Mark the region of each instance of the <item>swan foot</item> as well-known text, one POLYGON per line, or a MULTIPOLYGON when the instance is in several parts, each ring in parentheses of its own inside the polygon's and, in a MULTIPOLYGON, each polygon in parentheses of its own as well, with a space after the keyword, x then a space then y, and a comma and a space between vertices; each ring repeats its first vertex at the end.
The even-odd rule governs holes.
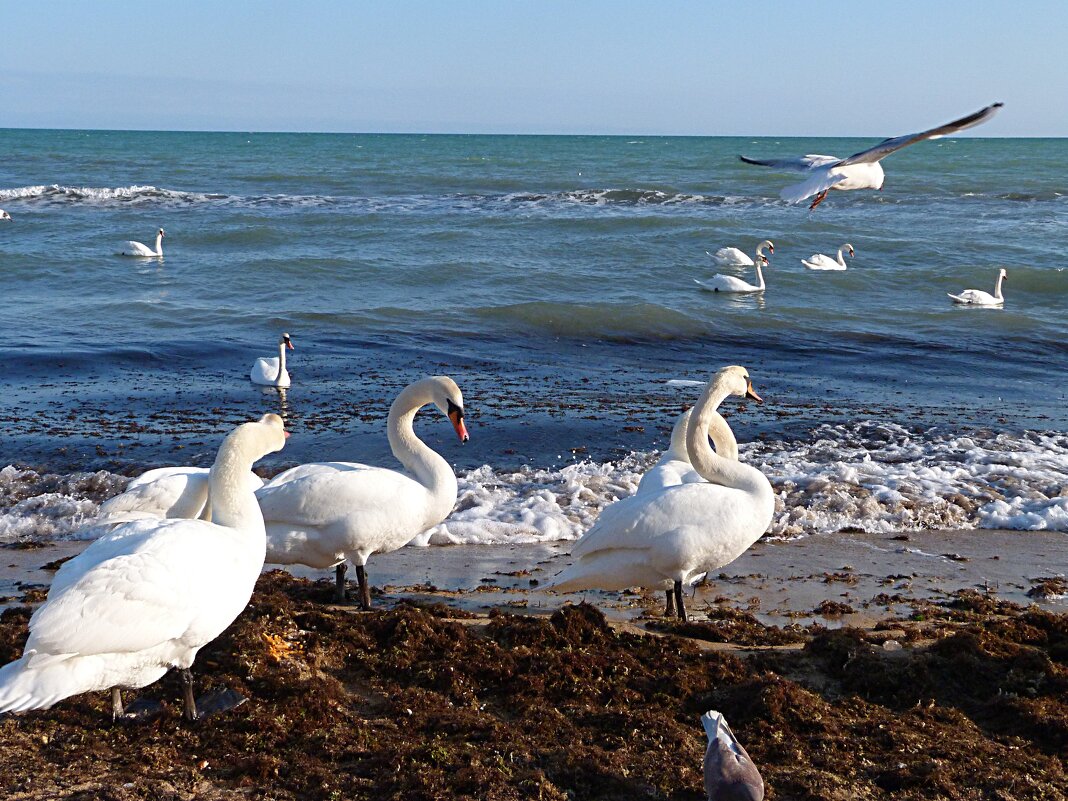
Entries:
POLYGON ((343 561, 336 566, 335 575, 336 582, 335 589, 335 601, 342 604, 346 599, 346 579, 347 563, 343 561))
POLYGON ((667 590, 666 593, 665 617, 675 617, 675 608, 673 590, 667 590))
POLYGON ((674 583, 673 591, 674 595, 677 616, 681 621, 686 621, 687 619, 684 602, 682 582, 677 579, 674 583))
POLYGON ((179 671, 180 682, 182 686, 183 694, 183 718, 191 722, 196 721, 199 717, 196 701, 193 691, 193 678, 191 672, 187 667, 179 671))
POLYGON ((248 698, 229 688, 223 688, 208 692, 196 699, 197 712, 200 719, 209 716, 232 710, 247 702, 248 698))
POLYGON ((371 607, 371 599, 370 586, 366 576, 365 565, 357 565, 356 569, 359 591, 359 603, 362 610, 366 611, 370 611, 371 607))
POLYGON ((827 196, 829 190, 823 190, 817 194, 811 205, 810 204, 809 210, 815 209, 827 196))

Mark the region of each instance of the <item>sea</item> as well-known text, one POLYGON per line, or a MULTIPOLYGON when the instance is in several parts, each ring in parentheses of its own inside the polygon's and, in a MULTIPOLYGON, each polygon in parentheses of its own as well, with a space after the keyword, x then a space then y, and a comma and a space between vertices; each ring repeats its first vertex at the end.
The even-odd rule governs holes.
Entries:
POLYGON ((82 538, 100 503, 145 469, 170 464, 210 465, 222 436, 235 425, 272 411, 284 415, 292 435, 285 449, 259 464, 265 475, 307 461, 346 460, 396 467, 384 433, 389 404, 404 384, 426 375, 449 374, 463 390, 470 443, 459 444, 448 421, 430 406, 417 419, 417 433, 454 465, 461 482, 457 508, 446 522, 414 540, 421 545, 545 542, 578 538, 606 504, 630 493, 667 443, 675 416, 699 397, 702 384, 722 365, 744 364, 765 404, 728 399, 721 408, 741 445, 741 458, 765 471, 779 496, 770 537, 842 536, 844 532, 921 532, 932 529, 1068 529, 1068 139, 943 139, 919 144, 888 157, 882 192, 833 192, 815 211, 781 202, 777 192, 798 177, 743 164, 737 156, 846 155, 872 145, 872 139, 314 134, 0 130, 0 205, 13 219, 0 222, 0 545, 82 538), (706 253, 731 245, 750 253, 763 238, 774 241, 763 294, 711 294, 696 284, 722 272, 754 282, 753 268, 719 268, 706 253), (275 355, 280 332, 291 333, 290 390, 258 387, 247 376, 256 357, 275 355), (999 268, 1007 269, 1004 308, 960 308, 946 295, 969 287, 992 291, 999 268), (847 241, 856 251, 845 272, 812 272, 800 262, 814 253, 834 254, 847 241), (126 239, 151 245, 164 228, 162 259, 118 256, 126 239))

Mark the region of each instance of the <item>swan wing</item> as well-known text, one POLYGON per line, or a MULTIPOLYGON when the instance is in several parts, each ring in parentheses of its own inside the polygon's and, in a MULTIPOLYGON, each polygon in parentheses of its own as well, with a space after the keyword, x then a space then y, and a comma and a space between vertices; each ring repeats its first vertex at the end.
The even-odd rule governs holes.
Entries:
POLYGON ((1004 105, 998 101, 974 113, 929 130, 886 139, 872 147, 843 159, 841 165, 845 165, 877 162, 896 151, 915 143, 929 139, 944 137, 981 124, 987 121, 1004 105))
POLYGON ((359 515, 366 520, 388 520, 413 504, 426 504, 427 489, 407 475, 388 469, 353 464, 335 468, 343 462, 293 468, 301 473, 287 477, 283 474, 255 492, 266 522, 319 527, 359 515))
POLYGON ((155 256, 156 252, 142 243, 135 241, 126 241, 123 246, 123 255, 148 256, 155 256))
POLYGON ((278 373, 279 361, 278 357, 261 357, 255 361, 250 374, 250 379, 256 383, 268 383, 273 384, 278 373))
POLYGON ((227 529, 197 520, 145 520, 125 524, 92 544, 78 556, 63 565, 54 580, 47 601, 31 618, 27 651, 37 650, 39 657, 137 652, 189 635, 199 616, 213 617, 218 612, 219 596, 246 591, 243 599, 237 599, 237 613, 251 595, 252 585, 235 585, 235 573, 240 563, 240 552, 227 529))
POLYGON ((749 164, 768 167, 776 169, 804 172, 839 163, 840 159, 835 156, 816 154, 809 154, 801 157, 767 160, 754 159, 744 156, 739 157, 742 162, 749 164))

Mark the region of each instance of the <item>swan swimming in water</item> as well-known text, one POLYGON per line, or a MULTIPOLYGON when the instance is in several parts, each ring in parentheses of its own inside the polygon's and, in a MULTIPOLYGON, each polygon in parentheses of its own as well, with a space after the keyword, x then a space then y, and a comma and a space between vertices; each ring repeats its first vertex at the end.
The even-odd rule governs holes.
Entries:
POLYGON ((975 289, 966 289, 958 295, 946 293, 955 303, 963 305, 988 306, 1001 306, 1005 303, 1002 293, 1002 282, 1007 279, 1007 269, 1001 268, 997 277, 994 294, 975 289))
POLYGON ((256 359, 250 373, 250 379, 254 384, 284 388, 291 387, 291 379, 286 367, 286 349, 295 350, 288 333, 283 333, 279 341, 279 354, 278 358, 270 357, 263 357, 256 359))
MULTIPOLYGON (((710 256, 719 266, 754 266, 756 262, 741 250, 735 247, 726 247, 718 249, 714 254, 706 251, 706 255, 710 256)), ((766 247, 770 253, 774 255, 774 244, 769 240, 764 240, 757 247, 755 252, 758 262, 763 258, 763 251, 766 247)))
POLYGON ((756 468, 717 455, 710 446, 707 435, 712 413, 728 395, 748 396, 760 402, 745 368, 735 365, 716 372, 692 412, 685 439, 690 462, 705 481, 681 484, 624 498, 606 507, 590 530, 577 542, 571 554, 575 561, 543 587, 563 593, 588 589, 618 590, 634 586, 658 586, 666 580, 673 584, 678 617, 686 619, 681 588, 701 574, 731 563, 767 531, 774 511, 774 492, 766 477, 756 468))
POLYGON ((997 102, 965 117, 923 132, 886 139, 874 146, 843 159, 834 156, 811 154, 802 157, 772 160, 763 160, 740 156, 742 162, 750 164, 805 173, 807 177, 803 182, 783 188, 779 196, 789 203, 797 203, 816 195, 808 209, 813 209, 825 199, 829 190, 882 189, 885 175, 880 163, 882 159, 903 148, 924 140, 941 138, 981 124, 990 119, 1004 104, 997 102))
POLYGON ((812 270, 831 271, 841 271, 847 269, 847 265, 844 259, 843 251, 847 249, 851 259, 855 256, 854 248, 851 244, 845 243, 837 250, 837 260, 833 259, 825 254, 815 254, 807 260, 802 259, 802 264, 807 268, 812 270))
POLYGON ((0 209, 0 220, 10 220, 12 219, 9 213, 4 210, 0 209))
POLYGON ((759 772, 749 755, 734 735, 722 714, 714 710, 709 710, 700 718, 708 739, 704 763, 704 782, 708 801, 762 801, 764 794, 764 784, 759 772))
POLYGON ((766 286, 762 271, 762 266, 769 266, 769 261, 763 254, 759 254, 756 266, 758 284, 751 284, 737 277, 720 274, 716 274, 708 282, 703 282, 697 279, 692 279, 700 288, 706 291, 728 293, 754 293, 763 292, 766 286))
POLYGON ((162 242, 165 235, 164 230, 159 228, 156 237, 155 251, 142 243, 135 241, 127 241, 124 245, 121 255, 139 257, 163 257, 162 242))
POLYGON ((424 405, 433 404, 448 418, 462 443, 470 439, 465 426, 462 394, 454 381, 444 375, 416 381, 400 392, 390 408, 387 427, 390 447, 405 472, 346 462, 315 463, 299 466, 280 474, 256 492, 266 522, 268 541, 266 562, 277 564, 301 564, 320 569, 335 567, 338 599, 344 600, 346 559, 355 564, 362 609, 370 609, 371 601, 365 566, 370 554, 393 552, 446 518, 457 501, 457 479, 449 463, 417 437, 412 426, 415 415, 424 405))
POLYGON ((248 475, 253 463, 267 454, 281 450, 288 435, 279 416, 267 414, 257 422, 243 424, 230 433, 220 446, 209 480, 214 523, 197 520, 138 520, 121 524, 58 569, 44 604, 32 615, 23 656, 0 669, 0 712, 47 708, 70 696, 111 688, 113 717, 123 717, 120 688, 142 688, 160 679, 171 667, 181 670, 185 718, 195 720, 199 715, 189 669, 200 649, 220 635, 245 608, 261 570, 265 549, 265 529, 248 475))

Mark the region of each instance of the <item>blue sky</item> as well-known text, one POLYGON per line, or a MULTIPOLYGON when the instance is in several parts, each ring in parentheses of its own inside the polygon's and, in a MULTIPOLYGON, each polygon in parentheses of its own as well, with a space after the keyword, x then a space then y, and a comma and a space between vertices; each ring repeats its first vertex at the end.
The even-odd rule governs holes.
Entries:
POLYGON ((59 0, 47 3, 5 3, 0 9, 0 127, 40 127, 141 129, 732 135, 891 135, 925 128, 1001 99, 1007 108, 980 133, 991 136, 1068 136, 1068 3, 1058 2, 775 2, 485 1, 286 2, 222 0, 169 3, 59 0))

